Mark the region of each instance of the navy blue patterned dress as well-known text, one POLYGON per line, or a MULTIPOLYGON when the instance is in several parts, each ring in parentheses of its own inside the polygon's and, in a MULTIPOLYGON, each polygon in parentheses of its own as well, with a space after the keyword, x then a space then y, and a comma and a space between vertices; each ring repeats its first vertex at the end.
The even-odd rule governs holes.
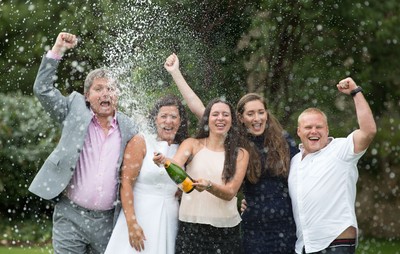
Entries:
MULTIPOLYGON (((242 216, 242 237, 244 252, 246 254, 264 253, 271 254, 287 254, 294 253, 296 238, 296 228, 293 216, 291 202, 288 190, 287 178, 273 176, 268 173, 264 173, 255 185, 245 179, 243 191, 247 203, 247 207, 242 216)), ((265 165, 265 160, 267 155, 264 151, 264 135, 255 137, 253 136, 249 139, 254 142, 258 149, 261 159, 263 168, 265 165)), ((289 135, 285 135, 290 148, 291 158, 298 152, 295 142, 289 135)))

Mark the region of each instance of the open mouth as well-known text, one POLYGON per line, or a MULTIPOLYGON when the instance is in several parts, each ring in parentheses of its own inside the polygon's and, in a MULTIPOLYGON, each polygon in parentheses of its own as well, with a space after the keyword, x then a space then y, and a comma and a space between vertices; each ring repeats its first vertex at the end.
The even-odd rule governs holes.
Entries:
POLYGON ((169 127, 164 126, 160 126, 163 133, 166 134, 175 134, 177 130, 174 126, 167 126, 169 127))
POLYGON ((165 127, 162 129, 166 132, 172 132, 174 129, 175 128, 169 127, 165 127))
POLYGON ((223 129, 225 126, 225 124, 219 123, 221 124, 216 124, 216 127, 219 129, 223 129))
POLYGON ((258 131, 262 129, 262 125, 260 124, 253 124, 252 126, 254 130, 258 131))
POLYGON ((99 104, 103 107, 108 107, 112 104, 108 101, 104 101, 99 104))

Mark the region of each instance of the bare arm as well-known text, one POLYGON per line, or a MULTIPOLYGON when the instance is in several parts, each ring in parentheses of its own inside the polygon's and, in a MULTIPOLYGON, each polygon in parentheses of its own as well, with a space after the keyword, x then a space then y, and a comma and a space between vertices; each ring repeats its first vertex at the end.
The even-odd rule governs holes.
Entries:
POLYGON ((165 155, 160 153, 156 153, 153 158, 154 163, 158 165, 162 165, 163 164, 168 160, 181 167, 183 167, 193 153, 193 146, 198 142, 196 139, 192 138, 188 138, 181 143, 176 153, 173 158, 169 158, 165 157, 165 155))
POLYGON ((197 191, 202 191, 206 190, 217 197, 228 201, 235 197, 241 186, 246 173, 247 168, 249 159, 249 155, 247 151, 243 149, 240 149, 238 155, 236 163, 236 172, 232 180, 224 184, 215 184, 208 180, 204 179, 197 179, 195 185, 197 191))
MULTIPOLYGON (((217 197, 228 201, 235 197, 240 188, 246 173, 247 168, 249 159, 249 155, 247 151, 243 149, 240 149, 237 159, 236 164, 236 173, 230 181, 225 184, 215 184, 211 182, 207 179, 200 178, 195 180, 194 186, 195 186, 197 191, 201 192, 206 190, 217 197), (210 186, 210 183, 212 188, 206 188, 210 186)), ((174 156, 173 159, 167 158, 160 154, 155 155, 153 159, 156 164, 160 164, 164 163, 166 159, 168 159, 182 167, 194 153, 194 151, 198 151, 201 144, 197 139, 192 138, 188 138, 179 146, 178 150, 174 156)))
MULTIPOLYGON (((376 123, 375 123, 373 115, 368 103, 365 98, 363 94, 359 91, 353 98, 355 105, 359 129, 354 132, 353 141, 354 139, 354 152, 358 153, 368 148, 374 137, 377 131, 376 123)), ((337 86, 339 91, 346 94, 350 95, 350 92, 358 87, 354 81, 350 77, 345 79, 341 80, 337 86)))
POLYGON ((174 80, 180 92, 184 98, 189 108, 192 112, 199 119, 201 118, 204 112, 205 108, 201 100, 195 93, 187 83, 182 74, 179 68, 179 60, 176 54, 171 54, 166 60, 164 66, 166 70, 170 73, 174 80))
POLYGON ((128 226, 129 238, 130 245, 139 251, 144 249, 144 240, 146 240, 144 233, 137 221, 135 213, 133 187, 139 174, 146 152, 146 147, 145 142, 142 136, 136 135, 129 141, 126 147, 124 154, 124 159, 122 167, 121 176, 121 188, 120 193, 123 211, 125 215, 126 221, 128 226))

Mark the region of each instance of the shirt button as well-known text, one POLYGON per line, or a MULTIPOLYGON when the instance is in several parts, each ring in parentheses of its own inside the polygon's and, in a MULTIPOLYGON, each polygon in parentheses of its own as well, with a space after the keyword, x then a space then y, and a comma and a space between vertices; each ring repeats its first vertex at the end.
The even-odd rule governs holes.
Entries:
POLYGON ((160 175, 164 175, 165 173, 165 171, 164 170, 160 170, 159 173, 160 175))

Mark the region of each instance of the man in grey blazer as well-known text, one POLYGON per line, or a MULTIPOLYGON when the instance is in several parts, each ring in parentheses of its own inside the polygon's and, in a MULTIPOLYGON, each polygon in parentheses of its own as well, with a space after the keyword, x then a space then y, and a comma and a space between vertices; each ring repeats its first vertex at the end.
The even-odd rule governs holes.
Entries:
POLYGON ((55 86, 57 67, 64 52, 76 46, 77 40, 75 35, 62 32, 58 36, 52 49, 43 58, 34 85, 34 93, 50 116, 61 125, 62 133, 58 144, 55 149, 46 160, 31 184, 29 190, 43 199, 55 201, 53 216, 53 247, 55 253, 103 253, 110 237, 115 219, 119 212, 119 177, 120 169, 126 144, 137 132, 137 128, 130 118, 117 110, 117 93, 115 80, 106 69, 97 69, 89 73, 84 83, 84 95, 74 92, 68 96, 63 96, 55 86))

